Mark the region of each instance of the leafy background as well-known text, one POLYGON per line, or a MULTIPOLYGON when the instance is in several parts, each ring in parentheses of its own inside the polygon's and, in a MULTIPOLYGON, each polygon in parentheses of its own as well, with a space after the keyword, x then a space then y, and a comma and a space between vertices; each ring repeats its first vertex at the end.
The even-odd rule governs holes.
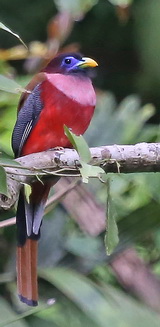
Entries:
MULTIPOLYGON (((42 226, 42 236, 39 247, 39 280, 40 302, 38 309, 29 309, 19 302, 16 293, 15 250, 16 244, 15 226, 0 228, 0 326, 55 326, 94 327, 109 326, 117 327, 148 326, 160 326, 160 296, 160 265, 159 261, 160 241, 159 221, 160 203, 160 174, 148 173, 144 174, 108 174, 109 186, 92 179, 83 189, 83 200, 71 207, 74 194, 60 202, 55 208, 47 213, 42 226), (131 280, 127 283, 126 269, 133 271, 131 280), (85 216, 85 224, 77 224, 75 220, 79 216, 81 221, 85 216), (107 215, 107 233, 105 238, 105 224, 104 220, 107 215), (117 221, 119 236, 119 244, 114 248, 117 241, 117 221), (109 252, 113 252, 110 257, 106 254, 105 241, 109 252), (46 302, 53 297, 56 303, 52 301, 46 302), (110 188, 109 199, 106 198, 110 188)), ((30 54, 15 36, 0 27, 1 46, 0 51, 0 71, 2 75, 13 78, 13 83, 0 76, 0 89, 8 92, 0 91, 0 151, 13 158, 10 142, 10 138, 16 117, 16 111, 19 95, 15 94, 20 84, 23 88, 33 75, 46 61, 52 55, 58 51, 78 50, 96 59, 100 64, 94 82, 97 92, 97 109, 91 125, 84 137, 90 146, 97 146, 105 144, 133 144, 137 142, 158 142, 159 140, 160 69, 159 52, 160 4, 158 0, 127 0, 48 0, 44 1, 40 0, 0 0, 0 21, 21 37, 29 49, 30 54)), ((14 216, 15 212, 13 208, 12 212, 1 211, 1 220, 14 216)))

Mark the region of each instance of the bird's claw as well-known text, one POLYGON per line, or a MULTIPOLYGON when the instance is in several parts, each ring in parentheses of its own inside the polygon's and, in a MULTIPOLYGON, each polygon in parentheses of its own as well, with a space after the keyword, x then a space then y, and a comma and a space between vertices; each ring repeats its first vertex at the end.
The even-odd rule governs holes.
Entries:
POLYGON ((63 151, 64 149, 64 147, 58 146, 50 149, 48 150, 52 151, 54 150, 55 151, 63 151))

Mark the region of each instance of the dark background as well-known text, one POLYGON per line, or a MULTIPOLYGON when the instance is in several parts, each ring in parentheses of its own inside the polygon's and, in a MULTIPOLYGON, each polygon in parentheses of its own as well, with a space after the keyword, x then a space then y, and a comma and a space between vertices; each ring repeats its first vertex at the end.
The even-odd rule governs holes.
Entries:
MULTIPOLYGON (((65 43, 78 42, 82 53, 92 56, 99 62, 99 71, 96 83, 100 88, 112 91, 116 96, 119 101, 129 94, 138 93, 141 97, 143 103, 150 102, 155 103, 157 110, 157 117, 159 120, 159 109, 160 103, 159 86, 160 82, 159 37, 160 25, 159 21, 160 9, 160 5, 158 0, 153 1, 147 0, 135 0, 130 7, 123 11, 116 7, 106 0, 100 0, 82 19, 76 22, 72 31, 65 43)), ((22 39, 27 43, 33 40, 37 40, 45 42, 47 39, 47 25, 49 21, 57 12, 57 8, 52 0, 46 0, 44 5, 44 0, 15 0, 14 2, 9 0, 0 0, 0 18, 2 22, 8 26, 14 31, 18 31, 22 39)), ((13 45, 17 44, 17 40, 0 30, 1 47, 9 48, 13 45)), ((20 62, 16 63, 14 61, 13 65, 21 72, 23 72, 20 62)))

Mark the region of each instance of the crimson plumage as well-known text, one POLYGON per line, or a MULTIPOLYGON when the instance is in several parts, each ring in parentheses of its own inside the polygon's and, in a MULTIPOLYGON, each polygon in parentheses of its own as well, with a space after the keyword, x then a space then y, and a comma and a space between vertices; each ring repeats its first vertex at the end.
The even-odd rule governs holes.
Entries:
MULTIPOLYGON (((87 128, 93 115, 96 102, 96 97, 89 74, 89 69, 98 65, 95 61, 89 58, 85 58, 78 54, 63 54, 58 56, 51 61, 43 71, 36 75, 26 88, 27 92, 21 96, 18 111, 18 115, 12 137, 12 146, 16 157, 42 151, 56 147, 72 147, 64 132, 64 125, 71 129, 77 135, 83 134, 87 128)), ((17 210, 17 235, 18 239, 17 256, 17 273, 18 291, 20 299, 28 305, 37 305, 37 271, 36 273, 37 242, 40 236, 40 228, 45 204, 50 188, 57 180, 43 180, 43 184, 38 181, 32 184, 32 191, 29 204, 26 200, 22 189, 20 193, 17 210)))
POLYGON ((58 146, 67 147, 71 146, 67 138, 64 133, 64 125, 71 127, 73 132, 76 134, 83 134, 87 128, 89 124, 94 111, 95 103, 94 92, 88 80, 86 83, 86 78, 82 77, 76 77, 68 75, 61 77, 61 74, 55 74, 49 78, 46 75, 46 79, 39 87, 41 96, 41 100, 44 105, 39 117, 39 121, 30 134, 30 136, 23 147, 22 153, 26 155, 27 154, 41 151, 58 146), (66 87, 70 86, 73 93, 78 81, 79 85, 78 89, 82 88, 81 96, 73 98, 66 93, 66 87), (85 94, 87 85, 89 85, 91 89, 89 97, 93 101, 81 103, 81 99, 86 98, 85 94), (65 78, 66 79, 65 84, 63 81, 64 92, 58 89, 58 81, 61 86, 61 80, 65 78), (47 126, 47 133, 46 130, 46 124, 47 126))

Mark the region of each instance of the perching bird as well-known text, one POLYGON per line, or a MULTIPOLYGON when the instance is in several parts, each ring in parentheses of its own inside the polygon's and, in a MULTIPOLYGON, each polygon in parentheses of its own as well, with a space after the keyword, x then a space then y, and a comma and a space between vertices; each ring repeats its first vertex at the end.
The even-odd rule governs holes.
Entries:
MULTIPOLYGON (((15 157, 18 157, 56 147, 72 147, 68 139, 64 133, 64 125, 71 129, 77 135, 83 134, 86 130, 90 122, 94 112, 96 101, 96 97, 89 74, 90 69, 97 66, 96 62, 89 58, 83 57, 79 54, 75 53, 63 54, 56 57, 47 65, 45 69, 36 75, 26 87, 27 92, 22 95, 18 107, 18 115, 12 136, 12 145, 15 157)), ((17 280, 18 294, 21 301, 31 306, 35 306, 38 304, 37 275, 37 245, 40 234, 40 230, 45 204, 50 188, 56 181, 47 178, 43 183, 37 181, 31 184, 32 190, 28 203, 25 197, 23 187, 20 192, 17 209, 16 219, 18 244, 17 245, 17 280)))

